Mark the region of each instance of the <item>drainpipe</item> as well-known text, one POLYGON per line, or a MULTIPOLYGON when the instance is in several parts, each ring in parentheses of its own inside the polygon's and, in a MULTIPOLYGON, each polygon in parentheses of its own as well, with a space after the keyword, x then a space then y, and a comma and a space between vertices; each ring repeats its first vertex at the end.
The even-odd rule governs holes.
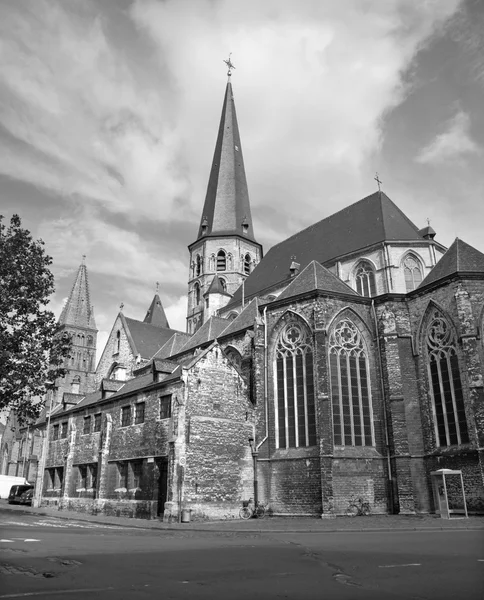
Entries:
POLYGON ((255 445, 255 441, 252 436, 249 440, 249 444, 251 449, 253 461, 253 479, 254 501, 254 505, 256 508, 258 501, 258 480, 257 467, 258 451, 255 445))
POLYGON ((45 435, 43 442, 41 460, 39 466, 39 472, 37 477, 35 495, 33 503, 33 507, 40 507, 41 505, 44 481, 45 468, 49 443, 50 427, 53 398, 54 391, 52 387, 49 391, 49 405, 47 423, 46 429, 44 433, 45 435))
POLYGON ((265 435, 263 439, 257 444, 256 449, 256 453, 263 443, 267 440, 269 435, 268 414, 268 354, 267 331, 267 306, 265 306, 263 311, 264 327, 264 399, 265 421, 265 435))
POLYGON ((382 361, 377 318, 374 301, 373 298, 371 302, 372 311, 376 332, 376 338, 378 358, 378 362, 380 377, 380 381, 383 403, 383 413, 384 425, 385 439, 386 453, 388 476, 390 507, 391 514, 394 514, 394 494, 391 461, 389 440, 389 436, 387 416, 385 390, 383 374, 383 366, 382 361))

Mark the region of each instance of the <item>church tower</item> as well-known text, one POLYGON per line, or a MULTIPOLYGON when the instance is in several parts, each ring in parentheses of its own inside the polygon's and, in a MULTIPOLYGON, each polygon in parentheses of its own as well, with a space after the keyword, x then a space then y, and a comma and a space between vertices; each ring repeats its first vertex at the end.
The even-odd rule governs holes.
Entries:
POLYGON ((189 247, 190 257, 188 291, 187 332, 193 333, 219 309, 226 305, 234 293, 262 258, 262 246, 256 241, 253 228, 248 190, 231 81, 231 70, 233 66, 230 61, 226 61, 229 68, 227 83, 218 133, 207 190, 197 238, 189 247))
POLYGON ((87 268, 83 260, 79 268, 74 283, 67 301, 63 308, 58 322, 60 334, 66 332, 71 336, 72 344, 70 356, 67 363, 68 374, 57 381, 56 399, 60 401, 64 392, 83 394, 94 390, 97 330, 94 318, 93 308, 90 302, 90 298, 87 268))

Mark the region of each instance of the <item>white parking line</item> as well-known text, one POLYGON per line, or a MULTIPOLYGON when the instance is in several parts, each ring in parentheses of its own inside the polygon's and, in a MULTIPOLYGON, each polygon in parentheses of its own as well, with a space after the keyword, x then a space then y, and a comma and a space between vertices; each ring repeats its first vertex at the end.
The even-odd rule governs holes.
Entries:
POLYGON ((419 563, 409 563, 407 564, 388 565, 379 565, 379 568, 389 568, 404 567, 421 566, 421 564, 419 563))
POLYGON ((14 540, 6 539, 0 539, 0 543, 14 543, 14 540))

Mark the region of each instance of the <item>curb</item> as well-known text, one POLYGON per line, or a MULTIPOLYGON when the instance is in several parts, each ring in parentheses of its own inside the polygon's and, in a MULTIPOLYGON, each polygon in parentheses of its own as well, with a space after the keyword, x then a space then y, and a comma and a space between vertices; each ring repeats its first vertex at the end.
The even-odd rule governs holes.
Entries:
POLYGON ((314 534, 337 533, 367 533, 428 532, 457 531, 484 531, 484 526, 458 527, 445 527, 441 526, 429 527, 411 527, 393 528, 389 527, 373 528, 350 528, 344 529, 340 528, 324 529, 243 529, 217 528, 216 524, 212 527, 199 527, 189 525, 185 528, 182 524, 176 527, 168 525, 164 526, 156 525, 148 526, 131 522, 127 523, 114 523, 102 520, 94 520, 77 518, 63 514, 54 514, 40 510, 36 511, 19 510, 11 509, 12 513, 29 514, 36 515, 80 523, 84 522, 115 527, 120 527, 134 529, 161 531, 176 531, 204 533, 226 533, 245 534, 249 533, 266 534, 314 534))

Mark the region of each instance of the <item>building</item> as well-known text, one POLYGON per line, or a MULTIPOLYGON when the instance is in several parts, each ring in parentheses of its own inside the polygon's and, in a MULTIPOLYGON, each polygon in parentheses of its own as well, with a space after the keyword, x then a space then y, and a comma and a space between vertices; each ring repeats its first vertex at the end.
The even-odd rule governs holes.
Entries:
MULTIPOLYGON (((373 513, 424 513, 438 510, 431 492, 430 473, 439 468, 462 469, 469 512, 484 513, 484 395, 483 386, 484 254, 457 238, 448 250, 437 241, 432 227, 416 227, 385 193, 379 191, 275 245, 264 257, 254 233, 232 89, 229 76, 207 193, 196 238, 189 248, 187 334, 170 329, 157 294, 143 322, 118 314, 95 375, 84 370, 93 388, 80 394, 63 382, 63 396, 50 413, 43 476, 42 501, 80 510, 176 520, 183 508, 192 510, 192 519, 235 517, 242 501, 255 496, 268 503, 273 514, 333 517, 344 513, 353 494, 370 502, 373 513)), ((84 335, 94 335, 94 322, 90 320, 84 335)))

